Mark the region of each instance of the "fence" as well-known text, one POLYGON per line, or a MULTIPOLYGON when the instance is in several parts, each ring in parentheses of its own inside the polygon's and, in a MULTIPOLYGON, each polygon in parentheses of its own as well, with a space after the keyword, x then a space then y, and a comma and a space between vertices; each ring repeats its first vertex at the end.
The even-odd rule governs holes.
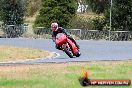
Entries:
MULTIPOLYGON (((72 35, 78 39, 85 40, 103 40, 118 41, 131 41, 132 39, 132 32, 130 31, 103 31, 93 30, 79 29, 68 29, 67 31, 72 35)), ((43 27, 37 27, 36 29, 39 31, 36 31, 41 33, 38 33, 39 35, 32 36, 32 38, 42 38, 47 39, 51 38, 51 30, 48 30, 43 27)), ((27 26, 23 26, 25 31, 29 30, 28 29, 28 26, 26 25, 27 26)), ((15 26, 9 26, 11 25, 7 26, 7 29, 10 29, 8 30, 13 29, 11 28, 15 26)), ((5 33, 4 35, 6 35, 5 33)))
POLYGON ((7 38, 19 37, 24 33, 27 31, 28 27, 25 23, 24 25, 17 25, 19 26, 15 25, 4 25, 2 26, 1 24, 0 29, 0 37, 5 37, 5 38, 9 37, 7 38))
MULTIPOLYGON (((103 40, 118 41, 131 41, 132 39, 132 32, 130 31, 103 31, 93 30, 79 29, 67 29, 68 32, 76 38, 78 39, 85 40, 103 40)), ((39 36, 39 37, 44 38, 51 38, 51 30, 46 30, 46 29, 42 27, 38 27, 35 29, 40 30, 41 30, 42 34, 40 35, 39 36)))
POLYGON ((132 32, 130 31, 105 31, 91 30, 77 29, 71 29, 67 31, 69 32, 74 35, 75 35, 81 39, 84 40, 82 39, 91 40, 103 40, 118 41, 131 41, 132 39, 132 32))

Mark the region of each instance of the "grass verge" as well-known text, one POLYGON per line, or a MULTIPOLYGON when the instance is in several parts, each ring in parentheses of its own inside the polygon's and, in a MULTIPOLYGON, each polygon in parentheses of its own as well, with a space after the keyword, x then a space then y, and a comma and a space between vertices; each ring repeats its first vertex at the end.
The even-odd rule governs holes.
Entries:
MULTIPOLYGON (((83 65, 86 71, 87 70, 89 74, 89 78, 92 79, 128 79, 132 80, 132 75, 131 77, 132 71, 132 61, 111 61, 107 62, 106 61, 102 62, 94 62, 76 63, 70 63, 54 64, 50 64, 32 65, 24 65, 16 66, 0 66, 0 88, 84 88, 79 84, 78 79, 81 75, 81 69, 83 65)), ((96 86, 96 87, 97 88, 132 88, 132 86, 110 86, 111 87, 103 86, 99 86, 101 87, 96 86)), ((85 88, 94 88, 95 86, 89 86, 85 88)))
POLYGON ((7 46, 0 46, 0 62, 1 62, 5 61, 3 62, 8 61, 21 60, 32 59, 44 57, 46 57, 50 54, 49 53, 48 51, 44 51, 35 49, 23 48, 19 48, 7 46))

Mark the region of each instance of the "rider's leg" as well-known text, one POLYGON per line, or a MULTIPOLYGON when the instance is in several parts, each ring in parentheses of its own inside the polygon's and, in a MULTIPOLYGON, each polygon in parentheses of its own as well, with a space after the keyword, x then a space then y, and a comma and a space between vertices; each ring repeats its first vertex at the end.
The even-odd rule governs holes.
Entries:
POLYGON ((80 46, 76 43, 76 41, 70 36, 67 37, 70 39, 73 43, 74 41, 74 43, 79 50, 80 46))

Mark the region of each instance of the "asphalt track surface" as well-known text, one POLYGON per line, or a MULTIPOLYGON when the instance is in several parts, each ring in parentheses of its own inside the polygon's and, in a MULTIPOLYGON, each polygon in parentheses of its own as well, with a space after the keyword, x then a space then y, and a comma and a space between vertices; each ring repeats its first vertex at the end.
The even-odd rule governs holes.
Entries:
POLYGON ((80 48, 81 56, 76 58, 70 58, 62 51, 55 49, 55 45, 52 40, 48 39, 27 39, 19 38, 21 39, 13 38, 1 38, 0 41, 0 45, 9 45, 17 47, 31 48, 43 50, 47 50, 51 52, 54 52, 54 57, 50 58, 44 58, 32 60, 21 61, 11 62, 4 63, 0 63, 0 65, 5 64, 32 64, 49 63, 58 63, 75 62, 93 61, 100 61, 123 60, 128 60, 132 59, 132 42, 130 41, 102 41, 84 40, 77 40, 77 42, 80 46, 80 48))

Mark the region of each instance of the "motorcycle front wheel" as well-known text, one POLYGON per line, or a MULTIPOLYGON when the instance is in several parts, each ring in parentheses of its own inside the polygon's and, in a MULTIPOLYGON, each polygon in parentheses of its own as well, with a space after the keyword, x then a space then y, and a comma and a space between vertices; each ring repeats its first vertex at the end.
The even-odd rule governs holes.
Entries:
POLYGON ((68 48, 65 46, 61 47, 63 48, 65 53, 71 58, 73 58, 73 56, 72 52, 70 52, 68 48))
POLYGON ((79 57, 81 54, 79 50, 78 51, 76 54, 76 57, 79 57))

